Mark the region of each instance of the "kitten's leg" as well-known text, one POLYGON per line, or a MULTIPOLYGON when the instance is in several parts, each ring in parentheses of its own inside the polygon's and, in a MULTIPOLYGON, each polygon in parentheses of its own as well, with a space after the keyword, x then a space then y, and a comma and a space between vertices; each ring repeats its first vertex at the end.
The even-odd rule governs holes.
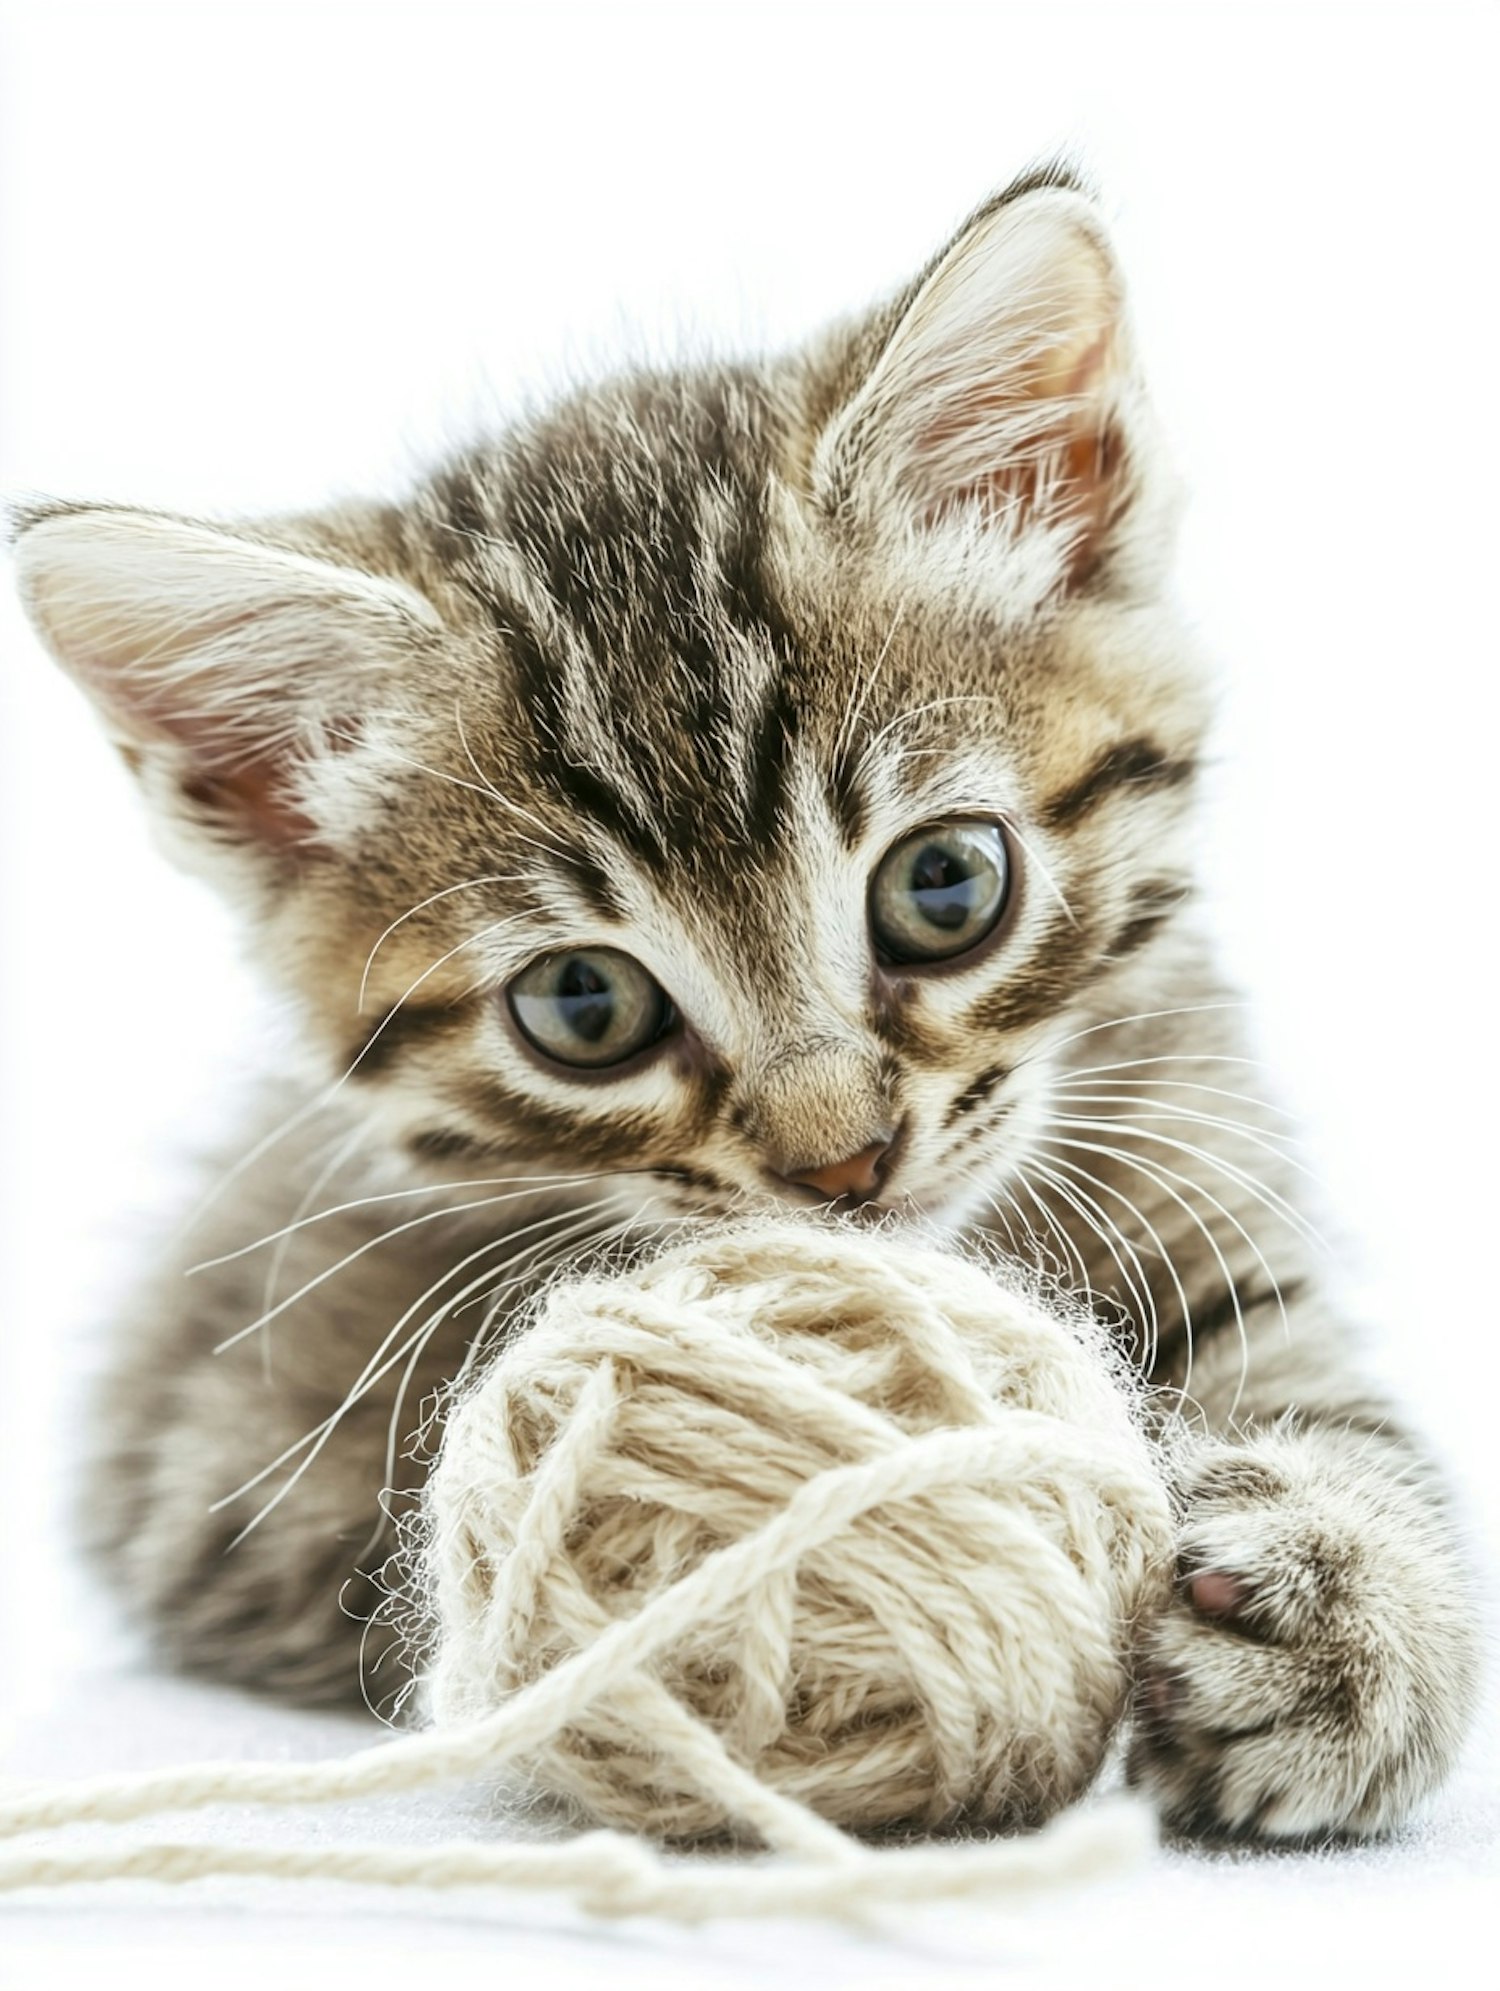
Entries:
MULTIPOLYGON (((375 1613, 382 1594, 373 1577, 393 1547, 380 1504, 388 1488, 410 1482, 412 1464, 402 1456, 425 1399, 455 1364, 451 1340, 425 1354, 407 1392, 393 1446, 391 1429, 403 1360, 337 1416, 367 1364, 379 1365, 379 1341, 438 1269, 399 1258, 399 1245, 373 1251, 259 1332, 215 1351, 262 1312, 262 1265, 248 1260, 189 1278, 174 1270, 152 1284, 118 1339, 116 1363, 99 1397, 94 1465, 85 1489, 84 1533, 110 1584, 160 1654, 177 1667, 309 1703, 369 1700, 383 1706, 398 1688, 391 1627, 375 1613), (332 1417, 330 1434, 294 1485, 291 1479, 332 1417)), ((280 1291, 291 1292, 373 1234, 337 1222, 287 1256, 280 1291)))
POLYGON ((1248 1362, 1224 1334, 1197 1349, 1191 1391, 1209 1427, 1184 1445, 1175 1465, 1182 1516, 1175 1601, 1144 1642, 1130 1768, 1133 1777, 1157 1794, 1169 1823, 1181 1830, 1295 1838, 1333 1833, 1372 1834, 1396 1824, 1451 1768, 1476 1698, 1479 1641, 1473 1587, 1438 1475, 1387 1404, 1359 1386, 1342 1331, 1313 1298, 1290 1305, 1290 1342, 1274 1300, 1245 1306, 1248 1362))
POLYGON ((179 1667, 304 1701, 391 1704, 404 1682, 401 1641, 377 1576, 395 1544, 382 1503, 421 1484, 427 1453, 413 1456, 412 1437, 463 1359, 485 1315, 487 1291, 515 1272, 523 1252, 578 1224, 532 1201, 502 1206, 507 1226, 475 1231, 488 1212, 449 1220, 440 1213, 477 1193, 429 1193, 388 1201, 389 1182, 347 1173, 324 1184, 312 1208, 327 1209, 372 1193, 382 1200, 294 1231, 278 1267, 273 1302, 307 1288, 296 1303, 260 1329, 244 1332, 266 1308, 269 1247, 186 1276, 187 1265, 237 1248, 292 1221, 315 1169, 279 1147, 252 1183, 237 1183, 233 1209, 197 1233, 178 1265, 167 1268, 122 1324, 97 1406, 93 1469, 85 1491, 84 1530, 112 1585, 160 1652, 179 1667), (471 1305, 422 1338, 437 1309, 476 1279, 471 1305), (292 1484, 325 1426, 329 1436, 292 1484))

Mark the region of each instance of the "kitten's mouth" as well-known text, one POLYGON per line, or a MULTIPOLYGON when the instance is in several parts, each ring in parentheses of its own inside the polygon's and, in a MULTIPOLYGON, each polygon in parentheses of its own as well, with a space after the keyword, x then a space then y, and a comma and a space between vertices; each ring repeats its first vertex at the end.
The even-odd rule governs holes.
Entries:
POLYGON ((815 1206, 829 1214, 853 1220, 869 1226, 876 1226, 888 1219, 911 1212, 910 1198, 891 1200, 845 1195, 815 1206))

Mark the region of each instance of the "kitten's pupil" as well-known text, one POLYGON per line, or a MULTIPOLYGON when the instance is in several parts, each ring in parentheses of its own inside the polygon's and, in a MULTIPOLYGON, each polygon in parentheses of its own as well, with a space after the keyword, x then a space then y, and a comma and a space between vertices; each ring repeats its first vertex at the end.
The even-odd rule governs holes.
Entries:
POLYGON ((917 853, 912 865, 909 884, 919 912, 930 925, 945 931, 959 930, 970 920, 979 893, 974 875, 952 850, 932 842, 917 853))
POLYGON ((601 1042, 610 1026, 615 1008, 613 989, 609 981, 593 963, 582 957, 574 956, 566 964, 560 974, 557 987, 558 1007, 570 1030, 588 1044, 601 1042))

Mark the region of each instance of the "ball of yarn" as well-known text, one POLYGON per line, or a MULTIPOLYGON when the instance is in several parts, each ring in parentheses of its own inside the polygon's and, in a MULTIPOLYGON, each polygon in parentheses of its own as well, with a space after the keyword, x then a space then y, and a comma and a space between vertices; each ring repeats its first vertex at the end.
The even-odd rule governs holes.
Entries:
POLYGON ((480 1718, 632 1617, 642 1626, 633 1655, 553 1713, 526 1752, 531 1777, 599 1822, 675 1840, 753 1825, 748 1778, 844 1827, 1036 1824, 1082 1793, 1097 1773, 1127 1694, 1132 1624, 1160 1598, 1170 1553, 1168 1498, 1120 1368, 1097 1330, 981 1265, 907 1234, 772 1217, 712 1231, 624 1271, 556 1283, 486 1375, 455 1404, 426 1496, 422 1550, 427 1618, 426 1710, 441 1725, 480 1718))

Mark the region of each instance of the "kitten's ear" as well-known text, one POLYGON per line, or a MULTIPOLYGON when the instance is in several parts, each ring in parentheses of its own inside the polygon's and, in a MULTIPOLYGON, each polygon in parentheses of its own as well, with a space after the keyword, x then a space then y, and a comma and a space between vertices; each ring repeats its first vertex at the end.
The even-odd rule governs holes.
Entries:
POLYGON ((20 520, 15 549, 22 598, 42 638, 59 662, 91 696, 127 760, 159 790, 164 779, 188 807, 224 830, 279 848, 316 835, 299 795, 298 775, 317 754, 333 752, 384 679, 436 634, 439 619, 425 598, 402 583, 207 526, 125 509, 36 510, 20 520))
POLYGON ((952 524, 1029 552, 1034 575, 1050 569, 1052 588, 1078 586, 1095 568, 1136 476, 1130 441, 1140 399, 1125 320, 1123 285, 1106 235, 1091 202, 1067 187, 1049 185, 1001 198, 976 214, 903 301, 868 371, 820 439, 814 462, 816 492, 830 510, 901 534, 927 536, 952 524))

